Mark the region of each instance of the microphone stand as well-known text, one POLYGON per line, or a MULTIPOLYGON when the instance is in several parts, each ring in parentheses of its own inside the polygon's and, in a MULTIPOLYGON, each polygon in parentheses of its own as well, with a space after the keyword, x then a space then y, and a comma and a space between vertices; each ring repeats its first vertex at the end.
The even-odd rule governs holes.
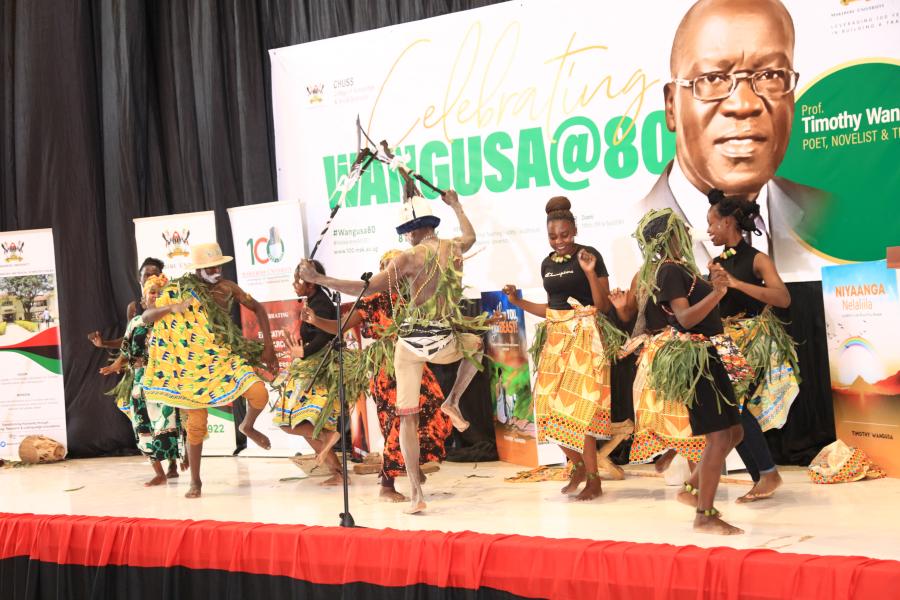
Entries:
POLYGON ((343 504, 344 512, 340 513, 340 527, 356 527, 354 520, 349 510, 348 464, 346 436, 347 428, 347 412, 344 383, 343 338, 347 320, 355 311, 368 288, 372 273, 367 271, 361 275, 364 286, 347 315, 347 319, 342 319, 340 304, 340 292, 332 291, 332 298, 336 308, 336 321, 338 325, 338 331, 312 377, 304 395, 308 395, 314 386, 315 382, 323 367, 327 362, 332 352, 336 347, 338 354, 338 384, 340 408, 340 414, 339 423, 341 438, 343 497, 343 504))

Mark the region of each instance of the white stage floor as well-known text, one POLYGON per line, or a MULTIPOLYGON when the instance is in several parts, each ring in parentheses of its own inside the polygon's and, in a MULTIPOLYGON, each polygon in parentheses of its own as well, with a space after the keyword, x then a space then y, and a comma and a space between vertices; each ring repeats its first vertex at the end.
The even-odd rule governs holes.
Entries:
MULTIPOLYGON (((773 499, 740 506, 733 501, 749 487, 738 483, 720 485, 717 506, 730 522, 745 529, 744 536, 722 537, 696 534, 691 531, 692 511, 674 500, 677 487, 666 487, 662 478, 650 476, 651 467, 629 467, 630 476, 623 481, 605 481, 603 498, 589 503, 579 503, 559 494, 560 482, 508 483, 502 480, 523 468, 497 462, 472 464, 446 463, 425 484, 429 513, 412 517, 401 513, 404 505, 380 502, 376 475, 353 476, 351 490, 351 511, 358 525, 376 528, 481 532, 689 545, 773 549, 788 552, 828 555, 851 555, 900 560, 900 520, 895 512, 900 503, 900 480, 890 479, 824 486, 811 484, 802 468, 781 468, 785 483, 773 499)), ((341 488, 320 488, 321 478, 294 479, 305 475, 287 459, 233 457, 204 458, 204 497, 196 501, 182 498, 188 484, 187 474, 163 487, 144 488, 141 483, 151 476, 150 466, 140 457, 71 460, 58 464, 0 469, 0 512, 237 521, 335 526, 342 508, 341 488)), ((397 488, 405 492, 408 486, 402 477, 397 488)))

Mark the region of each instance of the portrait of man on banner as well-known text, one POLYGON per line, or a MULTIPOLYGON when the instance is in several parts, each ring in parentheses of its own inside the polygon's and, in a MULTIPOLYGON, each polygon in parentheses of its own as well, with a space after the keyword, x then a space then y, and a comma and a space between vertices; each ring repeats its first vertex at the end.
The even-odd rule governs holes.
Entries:
POLYGON ((787 151, 794 118, 795 92, 799 75, 794 69, 794 25, 790 14, 778 0, 724 2, 719 0, 700 0, 689 9, 676 30, 670 56, 671 79, 664 87, 666 126, 676 133, 676 155, 647 195, 635 207, 637 216, 653 209, 672 208, 691 225, 696 263, 704 265, 719 253, 706 236, 708 203, 706 195, 713 187, 760 204, 757 226, 761 234, 752 236, 752 245, 773 257, 784 273, 812 273, 815 253, 800 238, 809 239, 828 200, 828 193, 775 175, 787 151))

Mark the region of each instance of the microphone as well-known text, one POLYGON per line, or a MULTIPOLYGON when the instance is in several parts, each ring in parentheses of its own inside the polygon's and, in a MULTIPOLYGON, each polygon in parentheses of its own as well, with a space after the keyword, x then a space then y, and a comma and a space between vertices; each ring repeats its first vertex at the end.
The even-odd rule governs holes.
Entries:
POLYGON ((367 283, 368 283, 371 278, 372 278, 373 274, 372 272, 366 272, 361 275, 361 280, 367 283))

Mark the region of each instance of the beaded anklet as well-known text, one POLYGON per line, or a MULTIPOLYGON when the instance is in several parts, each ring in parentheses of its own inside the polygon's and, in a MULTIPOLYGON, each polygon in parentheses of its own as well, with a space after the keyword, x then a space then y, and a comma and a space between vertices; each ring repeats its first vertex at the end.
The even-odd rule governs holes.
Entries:
POLYGON ((703 515, 707 517, 721 517, 721 512, 714 507, 703 510, 697 509, 696 513, 699 515, 703 515))
POLYGON ((690 484, 688 482, 684 482, 683 487, 683 491, 684 491, 694 496, 697 496, 699 492, 699 489, 694 487, 690 484))

